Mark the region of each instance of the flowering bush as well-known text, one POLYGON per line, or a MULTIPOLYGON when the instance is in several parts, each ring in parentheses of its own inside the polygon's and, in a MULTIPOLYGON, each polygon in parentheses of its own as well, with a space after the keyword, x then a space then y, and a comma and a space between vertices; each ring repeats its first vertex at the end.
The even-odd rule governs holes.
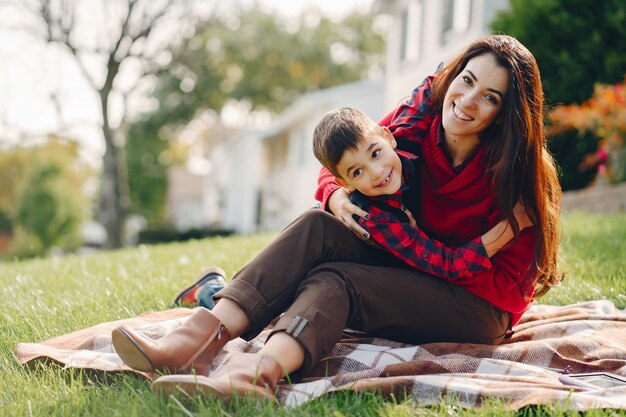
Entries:
POLYGON ((550 116, 558 130, 575 129, 581 132, 589 132, 601 139, 598 151, 598 157, 600 164, 599 173, 605 175, 607 182, 617 182, 626 181, 626 147, 624 143, 626 136, 626 75, 623 83, 611 85, 596 84, 593 96, 580 105, 558 106, 552 110, 550 116), (606 163, 605 170, 603 160, 606 156, 606 163))

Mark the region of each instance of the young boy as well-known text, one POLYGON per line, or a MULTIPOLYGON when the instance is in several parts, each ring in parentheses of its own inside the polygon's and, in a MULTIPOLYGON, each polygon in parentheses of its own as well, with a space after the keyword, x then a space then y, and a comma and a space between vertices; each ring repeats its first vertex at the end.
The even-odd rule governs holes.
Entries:
MULTIPOLYGON (((354 216, 356 221, 368 232, 365 236, 368 242, 388 251, 409 265, 434 275, 452 280, 468 277, 478 272, 488 271, 492 266, 489 259, 512 239, 513 233, 507 221, 502 221, 483 235, 456 248, 451 248, 425 234, 416 224, 411 213, 417 213, 419 197, 417 190, 417 156, 396 150, 396 141, 388 129, 380 126, 363 113, 353 108, 340 108, 325 115, 316 127, 313 139, 313 151, 319 162, 334 175, 336 183, 345 188, 350 194, 351 202, 369 213, 365 218, 354 216)), ((515 210, 521 230, 531 225, 523 210, 515 210)))

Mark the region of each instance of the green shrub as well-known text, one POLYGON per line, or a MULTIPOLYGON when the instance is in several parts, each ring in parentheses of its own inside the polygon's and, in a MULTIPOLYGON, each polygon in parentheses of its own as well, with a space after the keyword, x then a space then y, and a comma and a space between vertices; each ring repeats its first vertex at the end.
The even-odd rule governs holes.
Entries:
POLYGON ((15 211, 13 215, 15 234, 15 238, 11 251, 11 255, 21 257, 43 255, 49 248, 56 247, 67 250, 74 249, 81 245, 80 226, 86 216, 82 194, 68 187, 61 174, 61 167, 53 165, 48 165, 35 169, 19 194, 15 211))
POLYGON ((0 220, 0 232, 11 232, 13 238, 7 253, 2 255, 25 257, 45 254, 52 246, 65 250, 70 250, 80 245, 79 226, 89 212, 90 202, 84 191, 86 182, 93 177, 94 172, 80 157, 78 143, 51 135, 45 143, 29 146, 19 146, 0 150, 0 220))
POLYGON ((7 232, 12 232, 13 227, 12 226, 12 222, 8 214, 3 211, 0 210, 0 233, 7 232))
POLYGON ((559 177, 561 185, 564 191, 580 189, 585 187, 591 183, 595 178, 597 173, 597 165, 583 168, 581 165, 586 157, 594 155, 597 152, 599 140, 594 134, 588 131, 582 132, 571 129, 550 136, 548 142, 548 147, 555 159, 559 168, 559 177))

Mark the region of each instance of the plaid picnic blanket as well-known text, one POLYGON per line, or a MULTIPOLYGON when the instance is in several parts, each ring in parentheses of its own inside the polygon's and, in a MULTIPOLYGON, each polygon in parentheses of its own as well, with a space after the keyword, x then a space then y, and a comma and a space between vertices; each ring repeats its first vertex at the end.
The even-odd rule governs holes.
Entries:
MULTIPOLYGON (((453 398, 458 405, 467 407, 478 406, 490 397, 504 400, 512 410, 528 405, 549 404, 575 410, 598 408, 626 409, 626 386, 603 389, 592 389, 567 386, 559 382, 559 370, 578 372, 606 371, 626 376, 626 311, 617 309, 609 300, 599 300, 564 306, 534 305, 515 328, 515 334, 502 345, 495 346, 461 343, 436 343, 414 346, 377 338, 360 338, 347 334, 319 364, 309 376, 296 384, 280 383, 277 396, 284 406, 297 406, 321 395, 341 390, 374 391, 397 398, 409 397, 425 405, 439 403, 443 397, 453 398)), ((139 329, 150 337, 157 338, 183 323, 191 310, 181 308, 157 312, 150 312, 135 318, 101 324, 38 343, 20 343, 14 352, 20 363, 25 364, 38 358, 52 359, 67 368, 83 368, 116 372, 134 372, 124 365, 112 348, 110 333, 113 328, 124 323, 139 329)), ((233 351, 255 352, 260 349, 269 334, 267 330, 249 343, 239 338, 228 343, 224 351, 216 359, 211 372, 215 371, 233 351)), ((138 373, 149 379, 154 375, 138 373)))

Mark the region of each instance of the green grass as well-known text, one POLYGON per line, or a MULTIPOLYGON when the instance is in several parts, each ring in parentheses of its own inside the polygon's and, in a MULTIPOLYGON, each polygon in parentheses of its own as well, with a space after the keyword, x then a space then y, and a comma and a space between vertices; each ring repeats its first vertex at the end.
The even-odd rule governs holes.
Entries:
MULTIPOLYGON (((39 341, 99 323, 137 315, 148 310, 161 310, 170 307, 171 299, 180 288, 194 280, 202 269, 211 265, 221 265, 230 276, 254 256, 274 235, 267 234, 251 237, 215 238, 181 244, 147 246, 91 255, 6 262, 0 264, 0 335, 0 415, 33 416, 181 416, 200 415, 239 416, 376 416, 395 417, 428 415, 449 416, 502 416, 578 415, 549 407, 527 408, 516 413, 506 411, 501 403, 494 401, 479 409, 458 408, 451 399, 433 407, 420 407, 412 402, 385 401, 379 395, 347 393, 317 400, 296 409, 277 408, 267 403, 242 400, 228 406, 201 397, 188 404, 163 401, 152 395, 147 382, 130 375, 95 375, 75 370, 62 370, 57 365, 40 363, 31 368, 20 367, 12 353, 17 343, 39 341)), ((604 215, 570 214, 564 218, 565 229, 562 247, 563 266, 568 276, 561 287, 552 290, 540 303, 567 304, 578 301, 604 298, 612 300, 620 308, 626 308, 626 273, 623 259, 626 252, 626 214, 604 215)), ((584 415, 617 415, 626 416, 626 412, 591 410, 584 415)))

